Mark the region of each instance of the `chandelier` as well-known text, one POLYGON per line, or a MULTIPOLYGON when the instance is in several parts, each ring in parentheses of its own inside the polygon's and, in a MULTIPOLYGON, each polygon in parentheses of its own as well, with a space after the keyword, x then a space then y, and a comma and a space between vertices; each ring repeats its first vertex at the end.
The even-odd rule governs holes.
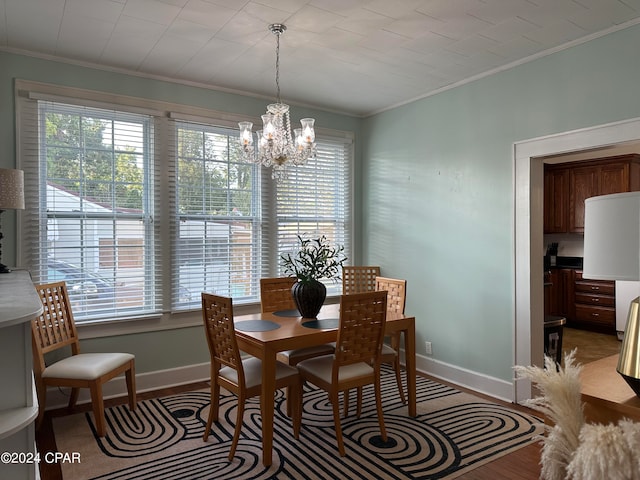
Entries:
POLYGON ((266 113, 262 116, 263 128, 256 132, 257 149, 254 143, 252 128, 252 122, 239 122, 240 134, 239 140, 242 158, 247 161, 272 168, 272 177, 279 181, 287 177, 287 167, 292 165, 296 166, 304 164, 309 158, 315 157, 316 151, 314 125, 314 118, 308 118, 300 119, 301 127, 294 130, 292 136, 289 112, 289 105, 282 103, 280 98, 279 69, 280 36, 286 29, 285 24, 271 24, 268 28, 277 37, 276 52, 275 76, 277 92, 277 103, 268 104, 266 113))

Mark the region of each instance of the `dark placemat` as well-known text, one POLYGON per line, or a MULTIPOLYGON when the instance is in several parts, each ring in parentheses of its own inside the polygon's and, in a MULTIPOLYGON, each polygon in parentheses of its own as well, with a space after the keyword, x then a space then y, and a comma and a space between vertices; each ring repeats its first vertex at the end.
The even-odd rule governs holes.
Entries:
POLYGON ((296 309, 292 309, 288 310, 284 310, 276 311, 273 314, 277 316, 288 317, 299 317, 301 316, 300 312, 296 309))
POLYGON ((306 321, 302 323, 302 326, 309 328, 322 329, 334 329, 338 327, 339 323, 339 318, 324 318, 322 319, 318 319, 306 321))
POLYGON ((267 320, 258 319, 256 320, 246 320, 235 322, 234 326, 236 330, 251 332, 256 332, 274 330, 280 328, 280 326, 278 323, 267 320))

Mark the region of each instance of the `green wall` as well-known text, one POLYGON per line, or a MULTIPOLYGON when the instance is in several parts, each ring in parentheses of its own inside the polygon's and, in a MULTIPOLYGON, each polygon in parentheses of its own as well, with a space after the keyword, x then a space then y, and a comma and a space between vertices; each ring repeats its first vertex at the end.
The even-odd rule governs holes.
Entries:
MULTIPOLYGON (((408 279, 407 312, 417 317, 417 352, 424 355, 424 340, 433 342, 433 358, 458 368, 508 381, 512 378, 514 331, 514 225, 513 144, 517 141, 640 116, 640 56, 636 53, 640 40, 640 27, 632 27, 363 120, 321 111, 293 109, 293 117, 314 116, 318 126, 356 132, 356 263, 382 265, 384 275, 408 279)), ((168 101, 257 116, 263 113, 266 101, 219 92, 0 52, 0 167, 14 167, 15 150, 13 79, 18 78, 168 101)), ((86 351, 126 347, 136 354, 138 373, 207 361, 206 348, 199 327, 88 340, 86 351)), ((15 217, 7 211, 3 216, 3 258, 9 265, 15 262, 15 217)))
POLYGON ((417 317, 417 352, 424 354, 424 341, 432 341, 433 359, 475 372, 506 380, 513 378, 515 286, 514 273, 514 220, 513 143, 522 140, 640 116, 640 55, 640 27, 635 26, 594 40, 369 118, 364 123, 363 170, 363 231, 365 258, 368 264, 380 264, 385 275, 402 277, 408 280, 407 312, 417 317))

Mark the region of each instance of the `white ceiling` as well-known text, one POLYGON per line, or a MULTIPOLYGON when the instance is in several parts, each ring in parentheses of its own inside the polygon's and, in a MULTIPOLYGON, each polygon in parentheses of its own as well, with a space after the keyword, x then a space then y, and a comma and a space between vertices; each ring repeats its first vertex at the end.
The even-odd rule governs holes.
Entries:
POLYGON ((640 21, 640 0, 0 0, 0 50, 50 56, 90 65, 97 65, 272 98, 275 94, 275 36, 266 29, 269 23, 285 23, 288 29, 281 37, 280 76, 282 100, 357 115, 366 115, 398 105, 577 40, 640 21))

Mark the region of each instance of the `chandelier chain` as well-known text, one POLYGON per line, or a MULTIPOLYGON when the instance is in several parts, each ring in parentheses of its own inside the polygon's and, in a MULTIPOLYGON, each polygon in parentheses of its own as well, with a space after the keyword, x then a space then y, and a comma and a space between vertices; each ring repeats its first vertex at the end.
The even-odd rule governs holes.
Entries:
POLYGON ((280 92, 279 73, 279 66, 280 44, 280 32, 276 32, 277 41, 276 44, 276 62, 275 66, 276 74, 275 78, 276 82, 277 96, 277 103, 282 103, 281 100, 280 92))

